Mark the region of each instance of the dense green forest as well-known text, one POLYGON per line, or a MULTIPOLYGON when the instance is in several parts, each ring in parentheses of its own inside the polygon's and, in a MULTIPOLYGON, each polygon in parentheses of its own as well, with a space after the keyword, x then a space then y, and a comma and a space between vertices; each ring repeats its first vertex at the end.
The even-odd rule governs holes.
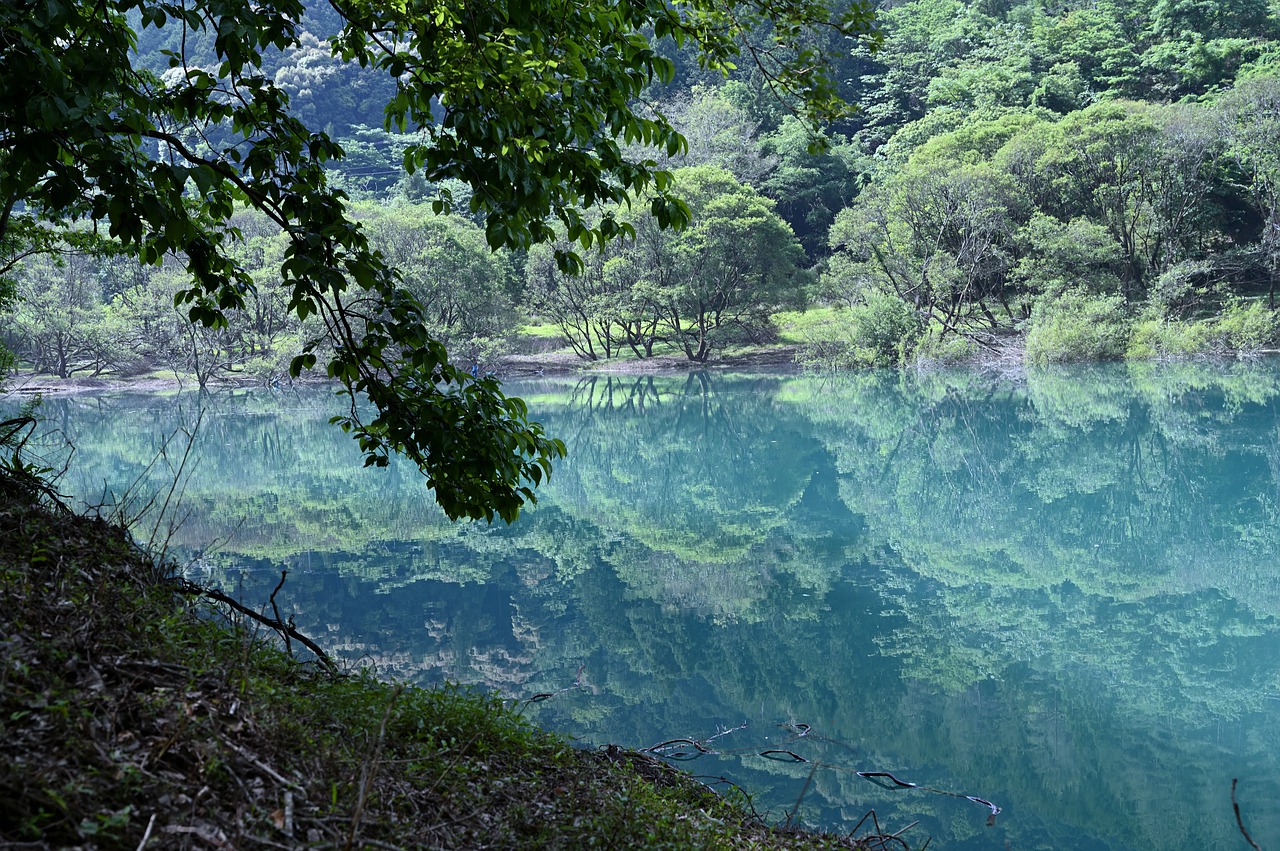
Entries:
MULTIPOLYGON (((1021 354, 1033 362, 1262 350, 1280 344, 1275 312, 1280 255, 1280 10, 1263 0, 1217 3, 1159 0, 1082 3, 916 0, 886 5, 877 11, 878 46, 853 40, 823 46, 842 97, 858 109, 814 134, 761 68, 745 61, 728 74, 703 68, 693 47, 654 37, 652 47, 672 63, 673 79, 644 91, 642 110, 664 116, 688 141, 687 149, 658 154, 618 140, 624 152, 674 170, 673 186, 694 217, 683 232, 667 229, 661 204, 597 204, 583 215, 590 225, 624 235, 600 248, 587 237, 580 269, 558 262, 575 240, 494 250, 483 209, 461 180, 428 181, 403 167, 416 133, 384 128, 384 105, 396 96, 394 80, 334 56, 328 40, 342 24, 324 4, 311 4, 299 43, 266 55, 263 64, 307 125, 326 129, 347 153, 331 163, 330 180, 353 198, 353 214, 423 304, 431 332, 462 362, 488 365, 540 332, 587 360, 672 354, 702 363, 734 347, 777 341, 776 313, 809 308, 818 320, 803 323, 801 360, 814 365, 843 366, 962 359, 988 352, 1021 354)), ((307 342, 322 338, 319 315, 300 320, 280 279, 290 237, 261 213, 245 211, 232 218, 231 251, 256 282, 226 328, 195 326, 173 306, 190 285, 184 258, 146 266, 90 234, 10 264, 11 312, 0 329, 4 342, 28 368, 58 375, 142 374, 158 368, 195 376, 201 384, 230 375, 280 381, 307 342)), ((179 44, 180 29, 140 28, 134 65, 163 78, 172 51, 212 55, 212 43, 179 44)))

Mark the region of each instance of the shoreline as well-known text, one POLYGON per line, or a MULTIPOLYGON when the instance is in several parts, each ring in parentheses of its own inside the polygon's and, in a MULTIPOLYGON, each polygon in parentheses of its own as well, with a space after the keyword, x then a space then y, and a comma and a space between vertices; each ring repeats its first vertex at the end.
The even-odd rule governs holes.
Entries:
MULTIPOLYGON (((523 354, 503 356, 493 365, 500 379, 569 376, 583 374, 626 375, 674 374, 707 370, 722 371, 762 369, 771 371, 800 373, 803 369, 793 361, 797 346, 780 346, 772 349, 728 355, 709 362, 695 363, 681 356, 661 355, 643 359, 584 360, 570 353, 523 354)), ((0 398, 7 396, 32 397, 37 395, 64 396, 85 393, 120 391, 156 392, 189 388, 197 384, 192 378, 168 377, 72 376, 67 378, 15 370, 6 379, 7 388, 0 390, 0 398)), ((210 382, 217 389, 262 387, 264 382, 253 379, 238 380, 232 378, 210 382)), ((327 377, 311 376, 292 381, 291 385, 318 386, 330 383, 327 377)))
MULTIPOLYGON (((696 372, 758 371, 779 374, 800 374, 806 369, 794 359, 801 346, 788 344, 725 355, 711 361, 699 363, 678 355, 658 355, 642 358, 584 360, 569 352, 505 355, 491 365, 500 380, 594 375, 619 376, 671 375, 696 372)), ((5 386, 0 387, 0 400, 7 397, 62 396, 116 391, 159 392, 195 388, 195 379, 177 376, 72 376, 67 378, 16 370, 5 377, 5 386)), ((966 368, 1021 379, 1034 366, 1025 362, 1020 345, 1006 345, 982 350, 970 358, 959 362, 925 362, 895 367, 901 369, 966 368)), ((1130 362, 1241 361, 1280 355, 1280 349, 1267 348, 1254 351, 1222 351, 1105 362, 1130 362)), ((262 380, 227 378, 211 382, 213 389, 246 389, 266 386, 262 380)), ((321 386, 332 383, 329 378, 312 374, 284 386, 321 386)), ((1055 366, 1089 362, 1064 362, 1055 366)))
POLYGON ((722 793, 650 754, 613 745, 588 750, 522 717, 517 705, 461 686, 422 687, 382 681, 356 665, 338 664, 321 652, 294 657, 293 624, 231 606, 218 595, 177 578, 175 566, 139 548, 123 527, 69 510, 35 479, 0 470, 0 491, 8 499, 0 520, 0 656, 7 683, 0 693, 7 734, 0 739, 0 776, 10 794, 0 818, 0 846, 35 849, 252 848, 537 848, 616 847, 800 849, 860 849, 899 836, 830 834, 768 819, 741 798, 722 793))

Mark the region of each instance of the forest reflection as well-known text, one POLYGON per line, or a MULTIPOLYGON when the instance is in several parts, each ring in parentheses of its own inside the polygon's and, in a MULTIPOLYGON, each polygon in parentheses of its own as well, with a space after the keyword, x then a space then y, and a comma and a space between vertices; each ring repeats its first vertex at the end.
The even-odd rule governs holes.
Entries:
POLYGON ((1280 367, 1263 361, 1071 368, 1005 376, 972 371, 870 372, 824 376, 693 374, 549 379, 508 385, 571 451, 536 506, 511 527, 448 523, 410 469, 363 470, 355 446, 326 422, 337 404, 323 391, 73 397, 46 401, 43 412, 78 448, 65 489, 98 504, 131 492, 138 510, 176 466, 178 441, 155 463, 165 438, 200 424, 170 546, 191 560, 188 571, 261 604, 285 568, 292 572, 281 598, 303 629, 336 653, 397 678, 482 684, 514 699, 561 692, 526 709, 536 720, 590 742, 644 746, 676 737, 703 738, 744 723, 688 768, 743 783, 779 814, 792 806, 812 766, 761 759, 759 751, 778 744, 822 764, 800 806, 803 820, 846 830, 869 808, 934 836, 935 847, 1176 848, 1226 847, 1239 840, 1227 795, 1234 775, 1256 836, 1280 836, 1277 701, 1280 691, 1280 593, 1276 579, 1280 493, 1280 367), (978 795, 1006 807, 992 828, 982 808, 962 799, 888 791, 858 777, 851 768, 887 770, 924 785, 978 795))

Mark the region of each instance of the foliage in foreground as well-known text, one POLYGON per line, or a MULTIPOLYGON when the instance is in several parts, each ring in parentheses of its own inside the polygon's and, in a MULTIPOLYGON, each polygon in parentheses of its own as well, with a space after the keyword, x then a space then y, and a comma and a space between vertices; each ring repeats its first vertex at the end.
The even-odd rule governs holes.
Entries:
POLYGON ((452 688, 426 690, 390 685, 363 675, 333 676, 289 658, 251 630, 207 618, 117 526, 43 507, 7 476, 0 477, 0 844, 32 848, 250 847, 431 848, 488 847, 859 847, 855 840, 778 830, 659 761, 615 748, 587 753, 538 731, 497 699, 452 688))
MULTIPOLYGON (((335 423, 356 437, 368 463, 385 466, 394 452, 417 464, 449 516, 513 520, 565 449, 528 419, 525 405, 452 361, 414 287, 371 244, 326 170, 347 152, 291 106, 287 73, 275 80, 278 55, 320 46, 304 29, 307 6, 298 0, 104 0, 15 0, 0 7, 0 277, 29 255, 54 251, 87 223, 104 244, 97 247, 156 267, 168 260, 182 271, 173 299, 194 326, 225 331, 264 282, 286 296, 286 313, 317 325, 291 353, 288 372, 295 377, 320 365, 351 400, 335 423), (274 281, 255 280, 232 250, 244 238, 233 219, 241 205, 263 214, 287 236, 274 281), (164 68, 146 67, 137 48, 144 35, 169 45, 151 54, 164 68)), ((414 136, 403 148, 402 166, 435 187, 434 212, 454 209, 451 181, 470 187, 470 213, 483 218, 486 244, 522 250, 561 237, 586 249, 635 230, 610 215, 589 223, 581 211, 644 199, 661 226, 688 224, 689 208, 671 193, 671 175, 647 155, 630 155, 623 143, 678 154, 688 143, 665 117, 644 113, 640 96, 653 81, 671 82, 676 64, 653 50, 646 34, 692 49, 704 69, 728 72, 745 53, 814 130, 845 111, 825 61, 829 51, 809 38, 825 33, 865 40, 873 38, 870 6, 809 0, 716 2, 441 3, 426 5, 345 0, 326 4, 338 20, 327 46, 331 59, 375 73, 373 90, 395 88, 384 108, 385 129, 414 136)), ((562 271, 583 266, 576 248, 555 255, 562 271)))

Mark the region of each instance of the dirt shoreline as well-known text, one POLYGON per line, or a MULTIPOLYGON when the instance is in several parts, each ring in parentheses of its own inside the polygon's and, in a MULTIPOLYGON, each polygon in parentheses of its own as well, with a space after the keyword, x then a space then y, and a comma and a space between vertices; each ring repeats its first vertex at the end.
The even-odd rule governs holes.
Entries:
MULTIPOLYGON (((500 378, 522 378, 595 374, 622 375, 674 374, 704 370, 739 371, 800 372, 800 367, 795 362, 796 346, 779 347, 729 355, 707 363, 694 363, 683 357, 666 355, 639 360, 607 360, 587 361, 568 353, 524 354, 504 356, 495 365, 494 370, 500 378)), ((68 378, 18 371, 7 377, 0 398, 7 396, 31 397, 36 395, 55 396, 116 391, 156 392, 194 387, 195 383, 191 378, 163 377, 72 376, 68 378)), ((261 386, 260 380, 219 380, 215 385, 218 389, 261 386)), ((329 383, 326 378, 308 378, 295 383, 306 385, 321 385, 329 383)))

